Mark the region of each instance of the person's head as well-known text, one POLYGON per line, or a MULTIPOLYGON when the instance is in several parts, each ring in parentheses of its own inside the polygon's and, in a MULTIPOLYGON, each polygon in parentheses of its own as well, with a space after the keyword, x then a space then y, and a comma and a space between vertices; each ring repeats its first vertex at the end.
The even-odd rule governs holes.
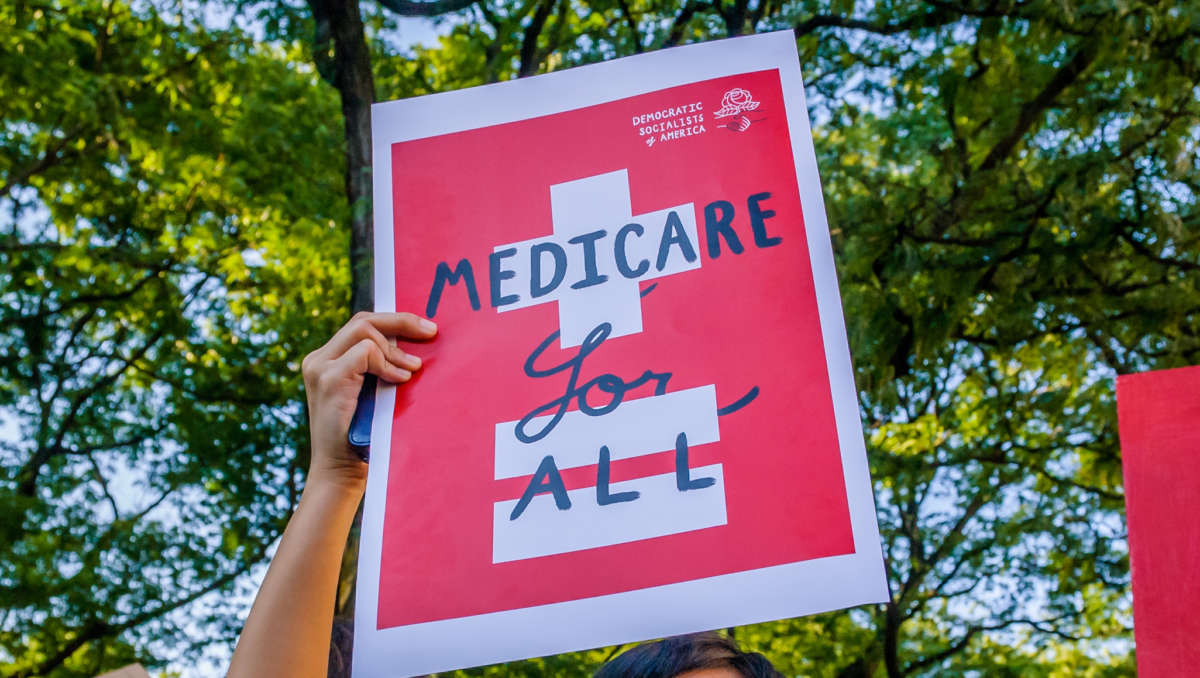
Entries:
POLYGON ((623 653, 607 663, 596 672, 594 678, 675 678, 694 674, 696 678, 784 678, 762 654, 744 652, 729 638, 711 632, 669 638, 635 647, 623 653))

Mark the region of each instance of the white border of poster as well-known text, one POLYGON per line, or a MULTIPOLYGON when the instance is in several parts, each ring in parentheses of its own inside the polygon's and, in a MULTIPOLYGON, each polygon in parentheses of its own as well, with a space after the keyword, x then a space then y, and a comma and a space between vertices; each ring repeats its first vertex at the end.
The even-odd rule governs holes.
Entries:
POLYGON ((889 599, 844 320, 795 41, 790 30, 674 48, 524 79, 372 106, 374 174, 375 297, 377 311, 395 311, 391 144, 577 109, 694 82, 755 71, 779 69, 815 285, 855 547, 853 553, 578 600, 383 629, 376 629, 379 578, 395 386, 382 386, 377 393, 371 440, 377 443, 371 455, 359 554, 353 669, 355 678, 410 676, 817 613, 889 599))

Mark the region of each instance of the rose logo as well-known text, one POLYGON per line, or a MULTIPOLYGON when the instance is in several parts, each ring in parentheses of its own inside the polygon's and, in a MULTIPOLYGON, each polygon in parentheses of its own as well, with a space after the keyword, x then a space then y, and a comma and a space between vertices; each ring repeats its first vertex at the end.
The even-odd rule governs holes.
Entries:
POLYGON ((715 118, 729 117, 747 111, 753 111, 759 107, 760 102, 754 101, 749 91, 741 88, 733 88, 725 93, 722 98, 721 107, 715 114, 715 118))
POLYGON ((715 112, 714 118, 733 118, 719 126, 735 132, 744 132, 750 127, 751 123, 766 119, 762 117, 753 120, 744 113, 748 111, 753 111, 759 108, 760 102, 754 100, 750 92, 742 88, 734 88, 727 91, 723 96, 720 109, 715 112))

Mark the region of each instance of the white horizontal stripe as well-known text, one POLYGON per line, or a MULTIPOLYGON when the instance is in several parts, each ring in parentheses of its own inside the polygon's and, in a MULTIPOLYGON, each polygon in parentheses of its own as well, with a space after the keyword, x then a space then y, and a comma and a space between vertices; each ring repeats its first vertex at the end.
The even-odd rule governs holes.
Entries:
POLYGON ((662 474, 611 484, 610 494, 634 490, 641 494, 636 500, 602 506, 597 504, 595 486, 567 492, 571 504, 570 509, 558 510, 553 496, 549 493, 536 496, 515 520, 509 520, 518 499, 494 503, 493 563, 507 562, 635 541, 723 525, 727 523, 722 464, 715 464, 690 470, 692 479, 712 477, 716 483, 706 488, 683 491, 677 489, 675 473, 662 474))
MULTIPOLYGON (((678 433, 686 433, 689 445, 699 445, 720 440, 714 384, 654 396, 627 400, 610 413, 599 416, 589 416, 578 410, 566 412, 551 432, 541 439, 531 443, 523 443, 515 437, 516 420, 495 425, 495 479, 519 477, 533 474, 545 456, 552 455, 559 470, 597 464, 600 446, 608 446, 613 460, 629 458, 673 450, 678 433)), ((524 430, 527 435, 542 430, 553 414, 533 418, 524 430)), ((597 391, 592 394, 594 404, 602 404, 608 394, 597 391)))

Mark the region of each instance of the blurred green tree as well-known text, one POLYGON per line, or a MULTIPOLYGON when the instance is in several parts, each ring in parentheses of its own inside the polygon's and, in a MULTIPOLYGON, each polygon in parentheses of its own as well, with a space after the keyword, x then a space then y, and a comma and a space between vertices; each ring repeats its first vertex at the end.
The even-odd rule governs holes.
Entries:
MULTIPOLYGON (((698 40, 776 29, 794 30, 800 48, 842 286, 893 595, 890 604, 730 630, 793 675, 840 677, 965 675, 1104 676, 1133 673, 1128 570, 1112 383, 1114 373, 1200 362, 1200 159, 1200 6, 1120 0, 695 1, 569 0, 310 3, 238 4, 264 26, 267 43, 107 2, 0 8, 0 83, 5 134, 0 169, 2 235, 0 409, 19 435, 3 443, 2 536, 0 675, 82 675, 152 649, 231 640, 240 623, 229 606, 203 591, 228 591, 276 535, 303 467, 303 417, 293 363, 354 307, 369 303, 366 107, 368 102, 482 84, 698 40), (395 17, 435 14, 444 35, 436 46, 396 47, 395 17), (145 500, 126 508, 107 478, 131 476, 145 500)), ((587 675, 613 648, 468 671, 466 675, 587 675)), ((352 548, 342 587, 342 614, 353 600, 352 548)))
POLYGON ((306 447, 297 363, 305 351, 326 338, 345 313, 349 277, 344 245, 336 100, 294 50, 255 44, 237 31, 209 31, 197 16, 163 14, 109 1, 0 5, 0 312, 0 465, 0 676, 88 676, 136 658, 173 657, 198 642, 230 643, 240 625, 247 570, 262 561, 294 502, 306 447))

